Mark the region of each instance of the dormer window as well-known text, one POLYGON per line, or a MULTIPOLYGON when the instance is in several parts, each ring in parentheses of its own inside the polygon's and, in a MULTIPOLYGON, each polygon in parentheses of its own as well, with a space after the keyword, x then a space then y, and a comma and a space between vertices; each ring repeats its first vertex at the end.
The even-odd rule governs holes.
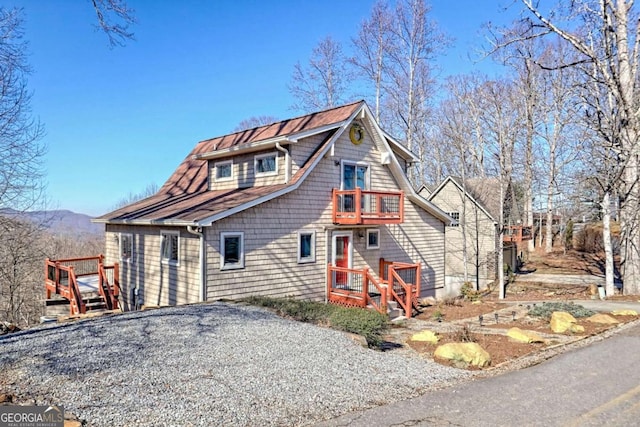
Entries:
POLYGON ((258 155, 254 157, 254 167, 256 176, 260 176, 277 175, 277 153, 270 153, 268 154, 258 155))
POLYGON ((215 182, 224 181, 228 181, 233 179, 233 160, 227 160, 229 161, 216 162, 214 166, 215 172, 215 182))

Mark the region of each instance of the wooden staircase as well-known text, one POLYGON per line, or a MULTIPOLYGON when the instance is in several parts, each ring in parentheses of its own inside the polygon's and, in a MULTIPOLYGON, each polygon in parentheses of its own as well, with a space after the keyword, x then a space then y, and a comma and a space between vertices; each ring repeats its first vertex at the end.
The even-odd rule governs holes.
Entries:
POLYGON ((119 265, 116 263, 110 266, 104 265, 104 255, 93 257, 52 260, 48 258, 45 261, 45 281, 47 314, 63 314, 58 311, 54 313, 55 309, 48 308, 68 306, 68 312, 71 316, 83 314, 90 312, 120 310, 119 297, 120 292, 119 281, 119 265))

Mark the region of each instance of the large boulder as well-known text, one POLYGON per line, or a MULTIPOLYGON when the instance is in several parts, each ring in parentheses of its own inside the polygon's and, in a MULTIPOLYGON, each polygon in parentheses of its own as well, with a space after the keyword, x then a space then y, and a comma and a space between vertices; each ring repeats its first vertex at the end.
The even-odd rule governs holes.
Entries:
POLYGON ((478 343, 446 343, 435 349, 434 356, 446 360, 451 360, 465 366, 470 365, 480 367, 487 367, 491 362, 491 358, 488 352, 482 348, 478 343))
POLYGON ((416 341, 425 342, 433 344, 437 344, 439 340, 438 336, 432 331, 428 330, 424 330, 422 331, 417 333, 411 336, 410 340, 412 341, 416 341))
POLYGON ((537 334, 531 331, 526 331, 516 327, 513 327, 508 330, 507 335, 510 338, 515 341, 525 343, 543 343, 544 339, 537 334))
POLYGON ((615 310, 611 312, 612 315, 617 316, 637 316, 638 314, 635 310, 631 310, 629 309, 627 310, 615 310))
POLYGON ((598 313, 594 315, 585 320, 593 323, 604 324, 616 324, 620 323, 620 322, 611 316, 606 314, 600 313, 598 313))
POLYGON ((584 332, 584 327, 577 324, 577 320, 568 312, 553 312, 551 317, 550 326, 553 332, 558 333, 570 332, 571 333, 579 333, 584 332))

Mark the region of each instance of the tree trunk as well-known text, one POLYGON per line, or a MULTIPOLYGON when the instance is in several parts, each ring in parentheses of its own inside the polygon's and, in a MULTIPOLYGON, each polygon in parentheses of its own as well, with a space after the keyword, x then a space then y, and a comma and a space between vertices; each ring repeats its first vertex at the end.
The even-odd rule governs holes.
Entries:
POLYGON ((613 253, 610 228, 610 220, 611 216, 610 207, 611 207, 610 192, 606 191, 602 200, 603 220, 603 239, 605 255, 605 287, 606 295, 610 296, 614 295, 614 270, 613 253))

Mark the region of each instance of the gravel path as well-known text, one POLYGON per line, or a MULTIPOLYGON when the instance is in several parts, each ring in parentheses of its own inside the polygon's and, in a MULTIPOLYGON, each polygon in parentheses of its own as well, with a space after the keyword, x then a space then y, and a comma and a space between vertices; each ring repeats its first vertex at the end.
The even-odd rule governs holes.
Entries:
POLYGON ((364 349, 343 333, 281 318, 263 309, 223 303, 215 303, 131 313, 33 329, 0 338, 0 390, 34 398, 38 404, 58 404, 95 426, 307 425, 352 411, 403 399, 472 376, 469 372, 446 367, 399 351, 383 352, 364 349))

